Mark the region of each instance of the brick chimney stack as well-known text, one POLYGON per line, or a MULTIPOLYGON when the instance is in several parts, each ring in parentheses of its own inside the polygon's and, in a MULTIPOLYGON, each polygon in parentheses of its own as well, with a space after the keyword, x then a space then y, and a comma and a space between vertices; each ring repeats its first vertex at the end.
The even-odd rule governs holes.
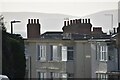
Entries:
POLYGON ((96 35, 101 34, 103 34, 102 27, 93 27, 93 31, 92 34, 96 35))
POLYGON ((63 26, 62 31, 63 29, 63 33, 67 33, 76 34, 77 33, 78 34, 82 34, 80 35, 85 34, 91 35, 91 31, 92 25, 90 22, 90 19, 72 19, 74 20, 67 21, 67 25, 65 26, 63 26))
POLYGON ((39 19, 28 19, 27 30, 27 38, 39 38, 40 36, 40 28, 39 19), (37 21, 37 22, 36 23, 36 21, 37 21))

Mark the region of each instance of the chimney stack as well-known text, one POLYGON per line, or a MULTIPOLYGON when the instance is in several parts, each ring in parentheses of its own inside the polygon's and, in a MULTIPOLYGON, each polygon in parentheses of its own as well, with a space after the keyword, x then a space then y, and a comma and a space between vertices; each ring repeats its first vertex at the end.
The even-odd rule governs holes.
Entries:
POLYGON ((96 34, 103 34, 102 27, 93 27, 93 32, 91 33, 96 34))
POLYGON ((40 28, 39 19, 37 19, 37 25, 36 23, 36 19, 28 19, 27 30, 27 38, 39 38, 40 36, 40 28))

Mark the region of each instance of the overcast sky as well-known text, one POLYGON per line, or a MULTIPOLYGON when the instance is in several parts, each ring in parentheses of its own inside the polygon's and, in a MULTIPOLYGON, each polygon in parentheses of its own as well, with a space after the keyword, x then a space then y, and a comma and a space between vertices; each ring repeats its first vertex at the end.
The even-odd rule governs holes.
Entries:
POLYGON ((0 0, 1 11, 4 12, 35 12, 50 13, 57 13, 70 15, 77 16, 83 16, 97 12, 103 11, 106 10, 117 9, 118 7, 118 1, 120 0, 2 0, 2 1, 0 0))
MULTIPOLYGON (((120 0, 0 0, 0 12, 34 12, 47 13, 62 14, 70 15, 80 17, 88 15, 99 12, 109 10, 114 10, 118 9, 118 1, 120 0)), ((10 23, 9 21, 8 23, 10 23)), ((23 26, 25 26, 24 24, 23 26)))

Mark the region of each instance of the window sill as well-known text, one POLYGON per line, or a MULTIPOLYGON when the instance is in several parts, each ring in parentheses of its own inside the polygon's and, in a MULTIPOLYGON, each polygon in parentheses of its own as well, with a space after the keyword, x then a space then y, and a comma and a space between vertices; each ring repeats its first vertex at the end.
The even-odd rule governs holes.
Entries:
POLYGON ((66 60, 69 61, 74 61, 74 59, 72 60, 66 60))
POLYGON ((98 60, 101 62, 108 62, 108 60, 98 60))
POLYGON ((60 61, 56 61, 58 60, 54 61, 47 61, 50 62, 62 62, 60 61))
POLYGON ((48 62, 45 60, 35 60, 38 62, 48 62))

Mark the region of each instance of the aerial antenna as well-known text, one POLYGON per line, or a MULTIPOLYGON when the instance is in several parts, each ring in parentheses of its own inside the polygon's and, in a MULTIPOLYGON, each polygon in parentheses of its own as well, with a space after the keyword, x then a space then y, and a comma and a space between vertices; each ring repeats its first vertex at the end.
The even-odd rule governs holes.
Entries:
POLYGON ((67 17, 65 18, 64 19, 64 20, 69 21, 69 18, 67 17))

